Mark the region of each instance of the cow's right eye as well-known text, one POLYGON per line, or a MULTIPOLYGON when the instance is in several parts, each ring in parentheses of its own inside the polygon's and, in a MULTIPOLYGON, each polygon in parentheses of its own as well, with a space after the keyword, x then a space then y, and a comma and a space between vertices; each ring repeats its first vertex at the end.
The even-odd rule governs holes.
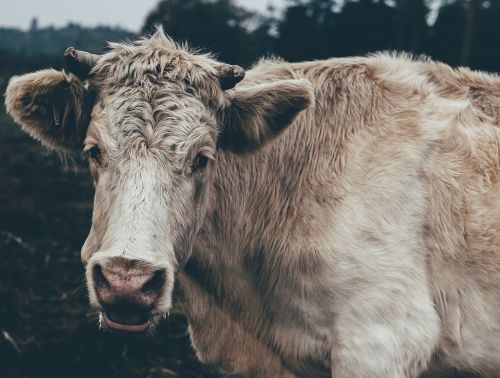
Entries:
POLYGON ((102 163, 102 159, 101 152, 98 146, 96 144, 86 151, 89 157, 92 161, 94 161, 98 168, 99 167, 100 167, 102 163))

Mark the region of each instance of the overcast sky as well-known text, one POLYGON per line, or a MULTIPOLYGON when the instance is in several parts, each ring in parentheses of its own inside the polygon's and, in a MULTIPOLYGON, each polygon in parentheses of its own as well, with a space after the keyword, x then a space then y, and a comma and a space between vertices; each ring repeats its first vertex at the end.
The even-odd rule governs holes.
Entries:
MULTIPOLYGON (((33 17, 38 17, 39 26, 55 25, 62 26, 70 22, 76 22, 86 26, 94 26, 100 24, 119 26, 134 31, 139 31, 146 16, 154 7, 159 0, 0 0, 0 27, 19 27, 24 29, 28 28, 33 17)), ((286 0, 236 0, 236 2, 250 9, 264 11, 269 3, 278 7, 284 4, 286 0)))

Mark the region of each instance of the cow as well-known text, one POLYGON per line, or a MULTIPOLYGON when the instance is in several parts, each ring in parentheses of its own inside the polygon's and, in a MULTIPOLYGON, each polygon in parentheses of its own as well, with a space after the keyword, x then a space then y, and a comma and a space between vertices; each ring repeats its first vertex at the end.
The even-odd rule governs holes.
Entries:
POLYGON ((453 68, 429 59, 393 53, 295 63, 273 58, 263 59, 247 72, 177 43, 160 30, 136 42, 110 43, 109 51, 99 56, 69 48, 65 54, 65 70, 43 70, 11 79, 6 92, 6 110, 24 130, 50 148, 67 153, 85 152, 96 189, 91 229, 81 251, 91 306, 99 312, 102 327, 116 331, 147 333, 171 310, 173 296, 178 298, 187 317, 191 341, 199 359, 228 373, 246 377, 417 377, 438 360, 456 368, 491 376, 500 375, 500 76, 453 68))

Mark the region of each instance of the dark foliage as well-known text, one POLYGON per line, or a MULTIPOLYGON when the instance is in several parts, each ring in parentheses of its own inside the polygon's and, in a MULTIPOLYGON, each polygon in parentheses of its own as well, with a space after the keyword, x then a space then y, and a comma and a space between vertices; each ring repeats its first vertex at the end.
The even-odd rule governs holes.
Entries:
POLYGON ((270 37, 266 29, 265 23, 261 23, 256 14, 237 6, 230 0, 205 1, 193 0, 165 0, 160 2, 155 10, 147 16, 143 32, 149 33, 154 30, 156 25, 162 24, 165 31, 176 40, 185 41, 204 50, 218 54, 220 59, 239 64, 243 64, 253 60, 262 53, 261 46, 269 45, 268 41, 270 37), (249 28, 257 24, 257 29, 252 32, 249 28))
POLYGON ((77 24, 70 23, 66 26, 61 28, 50 27, 44 28, 33 28, 25 32, 18 29, 4 28, 0 28, 0 47, 4 50, 27 56, 40 55, 55 55, 62 54, 67 47, 74 46, 79 49, 97 53, 101 51, 105 46, 105 41, 122 40, 134 37, 134 33, 122 29, 105 26, 99 26, 95 28, 91 28, 83 27, 77 24))
MULTIPOLYGON (((500 1, 482 0, 445 0, 433 24, 429 24, 428 17, 434 0, 394 0, 390 3, 380 0, 288 0, 287 5, 278 17, 274 11, 264 15, 253 12, 235 4, 234 0, 161 0, 146 18, 142 32, 146 34, 154 30, 156 25, 163 25, 166 32, 176 40, 189 42, 191 46, 216 53, 222 61, 249 66, 260 57, 272 54, 293 61, 364 54, 382 50, 395 50, 427 55, 455 66, 468 65, 476 69, 500 72, 500 1)), ((121 29, 107 27, 87 28, 72 23, 62 28, 33 28, 28 31, 0 28, 0 87, 11 74, 25 72, 33 67, 60 66, 60 57, 67 47, 72 46, 92 52, 99 52, 105 49, 107 41, 116 41, 136 38, 134 34, 121 29)))
POLYGON ((364 54, 384 50, 395 50, 427 55, 452 65, 469 65, 473 68, 496 72, 500 72, 500 7, 500 1, 478 0, 447 0, 438 12, 437 20, 431 25, 428 20, 434 0, 395 0, 391 3, 380 0, 290 0, 280 17, 258 15, 238 7, 230 0, 162 0, 146 19, 143 31, 150 32, 156 24, 161 24, 174 39, 188 41, 191 45, 217 52, 222 60, 248 66, 261 56, 271 54, 293 61, 364 54))

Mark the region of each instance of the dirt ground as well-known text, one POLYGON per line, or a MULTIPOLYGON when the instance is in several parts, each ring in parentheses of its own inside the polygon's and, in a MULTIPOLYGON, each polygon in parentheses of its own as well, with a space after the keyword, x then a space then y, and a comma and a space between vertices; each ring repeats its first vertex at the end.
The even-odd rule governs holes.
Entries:
POLYGON ((187 336, 185 318, 179 313, 171 314, 169 319, 162 322, 153 338, 132 338, 98 331, 96 314, 89 309, 84 282, 84 274, 79 251, 90 226, 93 191, 85 163, 81 161, 63 162, 57 154, 49 152, 20 131, 5 114, 0 111, 0 378, 67 378, 106 378, 209 377, 217 376, 213 371, 197 362, 187 336))

